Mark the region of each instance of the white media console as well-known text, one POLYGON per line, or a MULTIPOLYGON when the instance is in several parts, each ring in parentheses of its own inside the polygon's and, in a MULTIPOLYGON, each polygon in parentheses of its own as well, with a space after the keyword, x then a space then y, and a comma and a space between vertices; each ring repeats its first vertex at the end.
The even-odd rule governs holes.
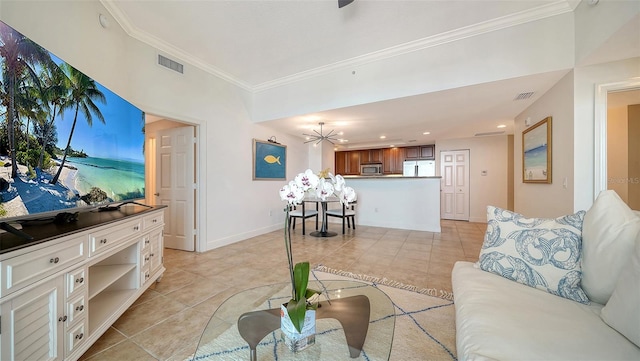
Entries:
POLYGON ((163 263, 163 207, 127 206, 115 211, 79 213, 77 221, 65 224, 47 224, 23 227, 22 231, 33 236, 33 240, 28 241, 6 232, 0 236, 0 360, 77 360, 134 302, 151 284, 159 279, 165 270, 163 263))

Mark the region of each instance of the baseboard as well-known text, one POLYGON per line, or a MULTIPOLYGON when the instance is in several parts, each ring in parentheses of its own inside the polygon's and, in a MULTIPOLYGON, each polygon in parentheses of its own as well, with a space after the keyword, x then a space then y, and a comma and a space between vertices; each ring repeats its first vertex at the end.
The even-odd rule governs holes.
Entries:
POLYGON ((232 244, 241 241, 254 237, 278 230, 283 228, 282 224, 275 224, 270 226, 257 229, 229 236, 211 240, 208 240, 205 245, 205 249, 201 250, 204 252, 217 248, 232 244))

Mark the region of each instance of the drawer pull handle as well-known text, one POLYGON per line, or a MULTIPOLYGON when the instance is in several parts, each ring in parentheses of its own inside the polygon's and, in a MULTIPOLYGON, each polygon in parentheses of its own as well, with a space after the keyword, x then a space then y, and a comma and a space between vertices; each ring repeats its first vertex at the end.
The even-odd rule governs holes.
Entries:
POLYGON ((149 244, 150 242, 150 240, 145 240, 145 244, 149 244))
POLYGON ((82 305, 80 305, 76 307, 76 311, 82 311, 84 308, 84 306, 82 305))
POLYGON ((84 278, 83 277, 80 278, 75 280, 77 284, 78 283, 82 283, 84 280, 84 278))
POLYGON ((51 258, 50 261, 50 263, 54 263, 55 264, 59 263, 59 257, 54 257, 56 258, 51 258))
POLYGON ((145 261, 149 261, 150 259, 150 258, 148 255, 146 258, 145 256, 145 261))
POLYGON ((154 253, 151 253, 150 256, 153 257, 154 257, 154 253))
POLYGON ((106 244, 107 243, 107 239, 105 238, 102 239, 101 238, 99 242, 102 244, 106 244))
POLYGON ((153 219, 152 222, 153 223, 157 223, 157 219, 153 219))
POLYGON ((133 227, 134 232, 135 231, 138 231, 139 229, 139 225, 138 227, 137 225, 133 227))
POLYGON ((59 318, 59 322, 65 322, 67 320, 67 316, 65 316, 67 315, 63 316, 59 318))
POLYGON ((74 337, 78 340, 81 340, 83 337, 83 333, 81 333, 77 335, 74 337))

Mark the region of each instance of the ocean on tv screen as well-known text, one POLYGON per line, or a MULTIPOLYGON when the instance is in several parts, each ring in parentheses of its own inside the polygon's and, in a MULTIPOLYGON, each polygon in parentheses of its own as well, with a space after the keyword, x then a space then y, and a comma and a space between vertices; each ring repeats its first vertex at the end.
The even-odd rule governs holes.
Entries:
POLYGON ((0 22, 0 64, 4 75, 3 89, 7 98, 0 105, 0 220, 25 216, 32 218, 39 213, 106 204, 144 198, 145 190, 144 168, 145 118, 144 112, 3 22, 0 22))

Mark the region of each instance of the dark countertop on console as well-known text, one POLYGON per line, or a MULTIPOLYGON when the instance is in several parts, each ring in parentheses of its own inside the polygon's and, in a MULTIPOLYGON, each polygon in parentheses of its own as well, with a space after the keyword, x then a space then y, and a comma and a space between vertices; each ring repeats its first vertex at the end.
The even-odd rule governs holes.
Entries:
MULTIPOLYGON (((127 205, 115 210, 100 211, 96 208, 91 210, 79 211, 77 220, 69 223, 53 223, 52 216, 42 220, 35 219, 15 220, 7 222, 12 226, 33 237, 33 239, 29 240, 5 231, 0 232, 0 254, 6 253, 38 244, 52 240, 61 237, 71 235, 107 224, 167 207, 165 206, 154 206, 150 207, 135 205, 127 205)), ((64 209, 59 212, 63 213, 64 209)))

